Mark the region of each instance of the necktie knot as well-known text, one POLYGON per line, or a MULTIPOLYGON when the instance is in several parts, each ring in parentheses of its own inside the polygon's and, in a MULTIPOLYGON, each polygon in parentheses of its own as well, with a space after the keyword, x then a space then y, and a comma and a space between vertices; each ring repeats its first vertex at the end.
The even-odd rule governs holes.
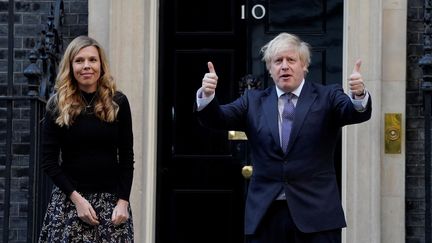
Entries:
POLYGON ((285 99, 289 101, 293 98, 294 94, 290 92, 286 93, 283 94, 284 98, 285 99))

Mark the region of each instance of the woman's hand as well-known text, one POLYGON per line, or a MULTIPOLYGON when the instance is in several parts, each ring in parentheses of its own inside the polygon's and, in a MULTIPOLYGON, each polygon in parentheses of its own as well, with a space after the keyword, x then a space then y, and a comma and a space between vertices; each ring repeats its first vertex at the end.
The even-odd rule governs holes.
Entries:
POLYGON ((129 202, 125 200, 121 199, 120 198, 117 202, 117 204, 113 211, 111 220, 114 225, 117 225, 125 223, 129 218, 129 212, 128 210, 129 202))
POLYGON ((76 208, 78 217, 83 221, 88 224, 91 225, 99 225, 98 217, 97 217, 96 213, 90 203, 76 191, 73 191, 70 197, 71 200, 74 204, 76 208))

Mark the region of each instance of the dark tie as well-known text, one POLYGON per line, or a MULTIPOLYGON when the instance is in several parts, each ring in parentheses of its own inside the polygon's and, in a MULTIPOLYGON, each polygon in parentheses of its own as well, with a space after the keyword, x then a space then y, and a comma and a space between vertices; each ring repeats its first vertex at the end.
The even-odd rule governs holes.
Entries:
POLYGON ((295 95, 291 93, 285 93, 282 97, 284 101, 284 108, 282 114, 282 125, 281 129, 282 135, 282 148, 284 152, 286 152, 288 146, 292 125, 294 118, 295 109, 294 104, 292 101, 292 99, 295 95))

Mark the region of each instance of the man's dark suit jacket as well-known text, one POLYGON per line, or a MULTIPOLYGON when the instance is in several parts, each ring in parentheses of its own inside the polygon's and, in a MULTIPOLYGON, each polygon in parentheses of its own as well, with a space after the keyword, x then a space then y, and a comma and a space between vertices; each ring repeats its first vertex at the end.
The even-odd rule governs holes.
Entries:
POLYGON ((281 150, 278 123, 278 99, 275 86, 270 87, 265 90, 249 90, 242 96, 230 104, 220 105, 215 98, 201 111, 197 113, 198 118, 203 125, 210 128, 245 131, 251 148, 251 155, 253 167, 253 174, 250 180, 245 212, 245 234, 253 234, 270 205, 282 190, 285 191, 287 203, 293 219, 299 230, 306 233, 315 232, 345 227, 346 223, 340 199, 334 165, 334 151, 342 126, 367 121, 371 116, 371 101, 370 96, 366 109, 360 113, 355 109, 350 98, 339 85, 330 85, 326 86, 306 81, 299 96, 295 111, 295 116, 286 154, 281 150))

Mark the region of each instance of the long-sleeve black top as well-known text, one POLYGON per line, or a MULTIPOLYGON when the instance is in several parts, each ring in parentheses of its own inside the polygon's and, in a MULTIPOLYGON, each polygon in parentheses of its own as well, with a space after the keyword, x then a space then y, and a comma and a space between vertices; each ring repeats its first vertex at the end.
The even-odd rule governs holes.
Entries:
MULTIPOLYGON (((84 112, 76 117, 73 124, 69 127, 65 126, 61 127, 55 123, 56 113, 48 108, 43 123, 43 135, 42 167, 45 172, 62 191, 68 196, 75 190, 79 192, 106 192, 115 193, 120 199, 129 200, 133 176, 133 165, 134 161, 132 123, 130 107, 127 96, 117 91, 113 99, 119 106, 117 119, 110 123, 102 121, 90 112, 84 112)), ((88 102, 95 93, 89 94, 83 93, 88 102)))

